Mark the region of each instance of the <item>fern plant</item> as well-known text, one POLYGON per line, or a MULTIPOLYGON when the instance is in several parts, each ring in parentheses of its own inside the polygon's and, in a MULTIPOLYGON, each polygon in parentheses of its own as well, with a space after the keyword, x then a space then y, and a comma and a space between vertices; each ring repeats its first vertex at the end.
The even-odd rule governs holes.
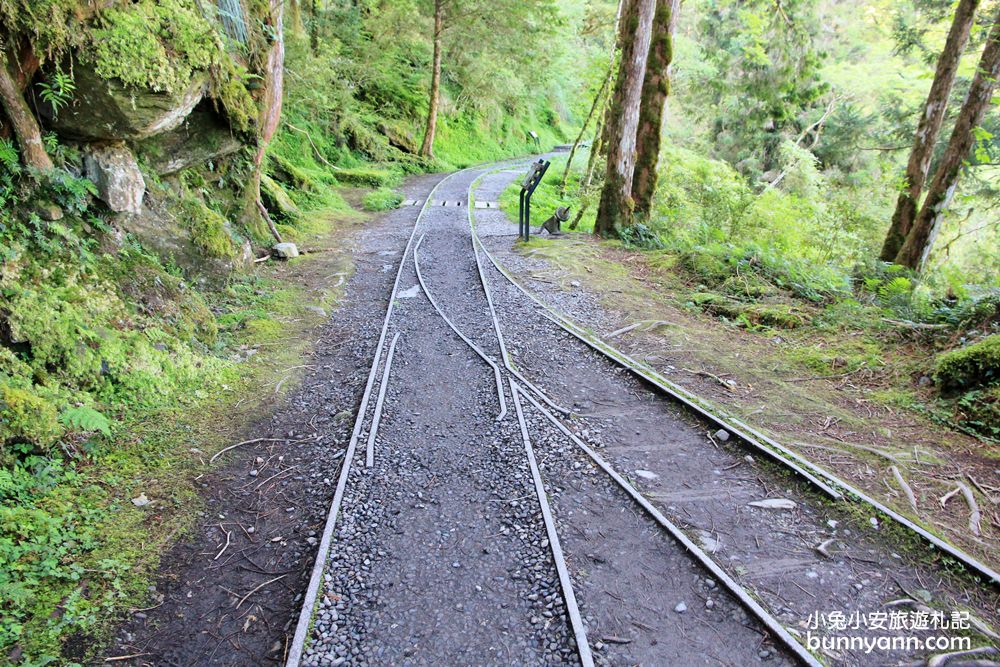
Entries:
POLYGON ((111 434, 111 423, 107 417, 100 412, 87 406, 79 406, 64 410, 60 416, 60 421, 69 428, 80 431, 89 432, 99 432, 108 438, 111 434))
POLYGON ((60 109, 68 105, 72 99, 76 89, 72 76, 60 70, 58 70, 50 76, 48 80, 37 83, 40 98, 52 107, 54 116, 57 116, 60 109))

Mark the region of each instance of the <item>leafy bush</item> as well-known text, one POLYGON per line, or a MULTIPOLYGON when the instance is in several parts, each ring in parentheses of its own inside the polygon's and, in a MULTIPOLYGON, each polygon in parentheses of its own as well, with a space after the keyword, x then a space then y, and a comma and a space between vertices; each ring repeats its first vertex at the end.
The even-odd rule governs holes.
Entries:
POLYGON ((397 192, 388 188, 380 188, 366 194, 363 198, 362 203, 363 207, 367 210, 376 212, 389 210, 397 208, 404 198, 397 192))
POLYGON ((978 387, 1000 382, 1000 334, 994 334, 980 341, 959 349, 949 351, 938 356, 936 364, 935 379, 944 389, 956 389, 978 387))

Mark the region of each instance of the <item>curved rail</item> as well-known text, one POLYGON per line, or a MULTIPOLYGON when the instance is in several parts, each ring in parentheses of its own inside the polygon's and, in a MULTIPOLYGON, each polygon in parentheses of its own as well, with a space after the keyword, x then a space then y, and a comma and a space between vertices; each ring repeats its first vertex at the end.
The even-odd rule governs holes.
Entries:
POLYGON ((379 366, 395 303, 400 279, 420 223, 434 194, 443 183, 455 175, 451 174, 441 179, 429 193, 415 221, 400 261, 384 318, 379 340, 355 422, 350 441, 345 454, 333 500, 322 535, 286 662, 286 667, 298 667, 301 662, 321 584, 326 562, 354 456, 366 416, 368 405, 379 366))
MULTIPOLYGON (((711 423, 730 432, 775 462, 790 469, 835 500, 846 500, 844 492, 865 503, 904 527, 916 533, 927 542, 959 561, 970 571, 986 578, 996 587, 1000 587, 1000 573, 969 554, 920 526, 824 468, 810 461, 759 431, 732 417, 722 416, 718 408, 663 377, 659 373, 602 340, 541 300, 518 281, 483 245, 476 232, 473 213, 470 208, 469 217, 474 249, 480 249, 505 279, 542 309, 545 316, 565 331, 643 380, 695 412, 711 423)), ((484 280, 484 289, 489 290, 484 280)))

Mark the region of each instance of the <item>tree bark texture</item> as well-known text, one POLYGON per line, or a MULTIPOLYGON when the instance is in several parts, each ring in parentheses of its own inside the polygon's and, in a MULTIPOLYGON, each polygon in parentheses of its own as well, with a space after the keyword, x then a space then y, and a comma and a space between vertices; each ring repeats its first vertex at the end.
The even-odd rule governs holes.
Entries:
POLYGON ((601 236, 615 236, 628 216, 632 205, 631 193, 640 102, 648 52, 655 0, 627 0, 623 9, 620 30, 621 55, 618 74, 604 128, 604 143, 607 149, 607 161, 606 176, 601 195, 594 232, 601 236))
POLYGON ((13 129, 14 134, 21 149, 21 157, 26 166, 42 171, 51 171, 54 166, 44 147, 39 126, 20 89, 9 70, 6 53, 0 48, 0 100, 13 129))
POLYGON ((440 93, 441 67, 442 61, 443 5, 442 0, 435 0, 432 78, 429 105, 426 127, 420 154, 424 158, 433 159, 433 145, 435 137, 440 93))
POLYGON ((958 116, 945 153, 928 190, 926 198, 905 242, 894 261, 916 271, 923 271, 946 212, 956 189, 962 168, 975 142, 975 130, 982 121, 990 105, 1000 71, 1000 10, 995 17, 974 78, 958 116))
POLYGON ((276 39, 269 50, 265 70, 265 78, 260 104, 259 126, 260 130, 257 151, 254 158, 254 168, 246 199, 249 207, 259 212, 263 209, 264 217, 276 239, 281 242, 261 202, 260 187, 260 174, 262 162, 268 145, 280 123, 283 96, 284 46, 283 32, 284 14, 284 0, 270 0, 270 18, 276 39))
POLYGON ((657 186, 659 161, 664 113, 670 88, 670 66, 672 59, 672 48, 674 17, 679 7, 679 0, 657 0, 652 27, 652 35, 642 91, 636 138, 636 154, 631 196, 634 204, 628 224, 633 221, 648 220, 651 210, 652 200, 657 186))
POLYGON ((945 45, 938 59, 935 75, 917 129, 906 169, 906 189, 900 193, 892 219, 880 256, 883 261, 892 262, 904 243, 916 217, 918 203, 927 179, 935 145, 946 113, 948 100, 962 55, 965 49, 980 0, 960 0, 945 45))

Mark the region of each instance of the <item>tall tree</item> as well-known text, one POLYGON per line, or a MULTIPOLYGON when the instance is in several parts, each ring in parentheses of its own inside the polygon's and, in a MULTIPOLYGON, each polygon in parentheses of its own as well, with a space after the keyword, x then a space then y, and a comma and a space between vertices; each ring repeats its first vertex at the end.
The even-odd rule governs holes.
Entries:
POLYGON ((654 0, 626 0, 622 13, 619 35, 621 53, 618 73, 603 132, 603 141, 607 150, 607 167, 595 224, 594 233, 601 236, 616 236, 628 217, 632 206, 631 193, 640 102, 652 27, 654 0))
POLYGON ((40 128, 19 87, 10 72, 5 51, 0 46, 0 100, 12 127, 21 150, 23 162, 28 166, 41 171, 49 171, 53 169, 53 164, 42 142, 40 128))
POLYGON ((651 209, 652 199, 656 189, 658 177, 657 171, 660 153, 664 112, 670 88, 670 67, 672 59, 672 41, 680 0, 656 0, 656 6, 652 27, 652 35, 642 91, 636 139, 636 154, 632 190, 633 208, 632 215, 637 219, 648 219, 651 209))
MULTIPOLYGON (((603 108, 606 101, 606 93, 614 78, 614 71, 615 57, 618 46, 617 40, 619 32, 619 26, 623 5, 626 0, 618 0, 608 57, 607 71, 602 80, 602 84, 595 96, 589 112, 571 148, 560 184, 560 194, 564 196, 572 163, 576 152, 585 135, 591 120, 595 117, 595 113, 603 113, 603 108)), ((592 145, 592 151, 597 151, 598 137, 602 126, 600 120, 598 120, 594 141, 592 145)))
POLYGON ((433 147, 436 131, 440 94, 441 71, 442 61, 442 41, 444 26, 444 0, 434 0, 434 22, 432 76, 428 112, 425 131, 422 146, 420 150, 420 155, 429 159, 433 159, 433 147))
POLYGON ((883 261, 892 262, 901 248, 912 226, 917 213, 917 206, 928 175, 936 141, 946 114, 947 104, 954 82, 959 63, 969 38, 979 0, 960 0, 953 19, 945 45, 938 59, 934 79, 918 124, 906 170, 906 189, 900 193, 892 219, 880 256, 883 261))
POLYGON ((976 140, 976 129, 982 121, 990 105, 1000 72, 1000 9, 994 19, 970 88, 956 120, 949 142, 916 220, 894 262, 920 272, 924 267, 942 223, 946 211, 953 197, 961 171, 976 140))
POLYGON ((812 109, 829 88, 819 75, 823 55, 817 48, 814 34, 821 22, 817 16, 818 0, 718 0, 707 4, 710 8, 700 23, 704 57, 712 67, 705 70, 710 75, 692 86, 693 95, 702 98, 701 108, 706 120, 712 123, 716 156, 735 166, 740 172, 753 178, 773 179, 780 167, 780 145, 800 133, 803 114, 812 109))
POLYGON ((285 57, 284 40, 284 0, 270 0, 270 22, 275 38, 269 51, 265 67, 263 93, 260 100, 260 112, 259 121, 260 135, 257 151, 254 158, 254 169, 252 179, 249 185, 249 201, 258 211, 264 219, 277 242, 282 242, 281 236, 262 202, 260 190, 261 166, 267 147, 279 124, 284 90, 284 61, 285 57))

